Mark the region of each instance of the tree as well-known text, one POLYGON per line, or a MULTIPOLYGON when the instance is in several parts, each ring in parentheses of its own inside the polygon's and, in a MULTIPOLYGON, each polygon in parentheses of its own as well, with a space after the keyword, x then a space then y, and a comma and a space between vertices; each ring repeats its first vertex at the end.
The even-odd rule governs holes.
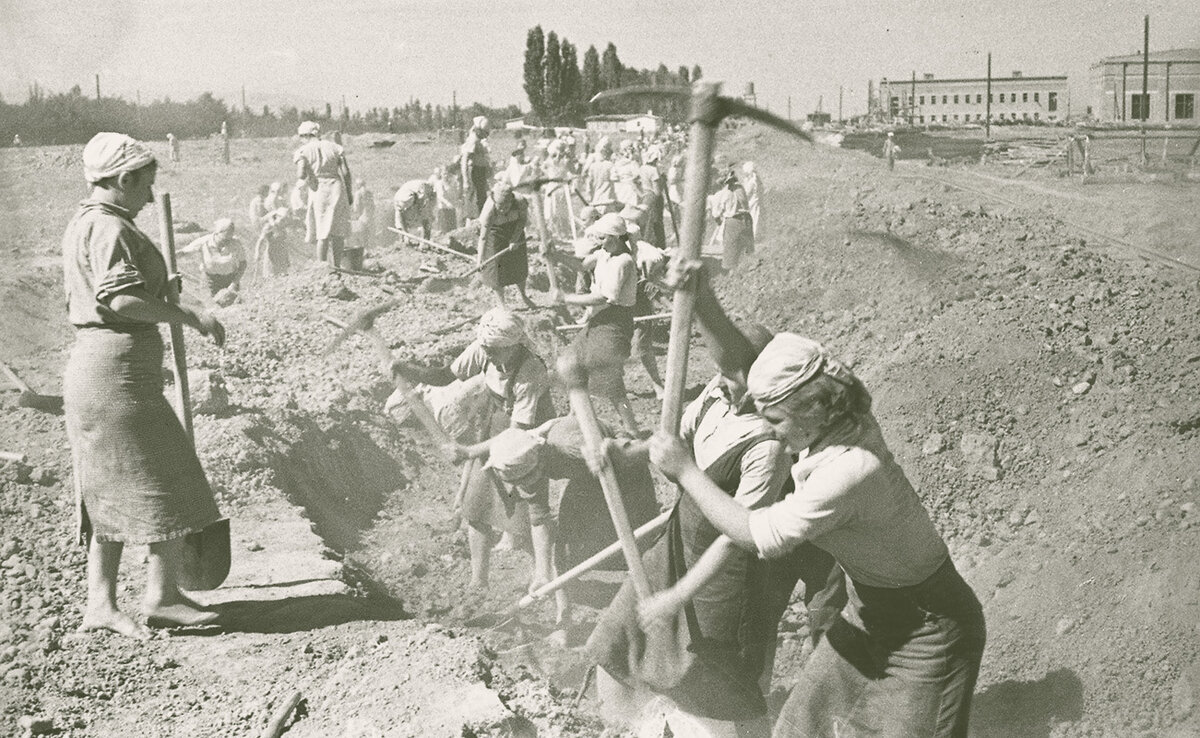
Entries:
POLYGON ((528 31, 523 71, 524 81, 524 86, 534 117, 541 118, 545 112, 544 68, 545 41, 542 29, 539 24, 528 31))
POLYGON ((561 44, 562 67, 561 80, 561 95, 563 100, 562 121, 573 125, 582 124, 580 112, 587 99, 582 97, 582 76, 577 62, 576 47, 564 38, 561 44))
POLYGON ((681 82, 685 85, 689 85, 691 81, 690 79, 688 67, 684 65, 681 65, 678 70, 677 75, 681 82))
POLYGON ((565 102, 562 97, 561 83, 562 63, 559 39, 555 31, 550 31, 546 38, 543 69, 544 75, 544 85, 543 90, 545 114, 542 118, 542 123, 555 124, 563 113, 565 102))
POLYGON ((623 68, 614 44, 609 41, 602 56, 600 66, 600 75, 601 89, 613 89, 621 87, 623 68))
POLYGON ((692 67, 691 77, 691 81, 695 82, 701 79, 702 75, 702 71, 701 67, 697 64, 692 67))
POLYGON ((595 46, 591 44, 585 52, 581 72, 582 82, 581 86, 582 98, 584 102, 590 101, 593 96, 602 89, 601 84, 600 58, 595 46))

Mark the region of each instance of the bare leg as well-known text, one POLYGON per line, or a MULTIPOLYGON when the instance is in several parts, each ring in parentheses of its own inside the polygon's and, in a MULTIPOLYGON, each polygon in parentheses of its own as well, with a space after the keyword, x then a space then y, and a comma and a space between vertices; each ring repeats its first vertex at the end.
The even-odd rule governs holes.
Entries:
POLYGON ((317 256, 318 260, 324 262, 329 259, 329 243, 328 239, 321 239, 317 241, 317 256))
POLYGON ((656 398, 661 399, 664 395, 665 387, 657 366, 656 358, 653 349, 653 342, 648 328, 636 328, 633 343, 636 348, 639 358, 652 384, 656 398))
POLYGON ((150 544, 146 586, 143 611, 152 627, 191 626, 211 624, 217 620, 219 614, 204 608, 179 590, 177 578, 178 568, 182 559, 184 539, 178 538, 173 540, 150 544))
POLYGON ((119 610, 116 601, 116 584, 124 544, 119 542, 101 542, 93 536, 89 546, 87 570, 87 603, 79 631, 108 630, 143 641, 149 637, 149 632, 132 618, 119 610))
POLYGON ((490 567, 490 550, 492 542, 492 530, 489 526, 468 522, 468 540, 471 562, 471 577, 470 586, 474 588, 483 589, 488 586, 490 567))

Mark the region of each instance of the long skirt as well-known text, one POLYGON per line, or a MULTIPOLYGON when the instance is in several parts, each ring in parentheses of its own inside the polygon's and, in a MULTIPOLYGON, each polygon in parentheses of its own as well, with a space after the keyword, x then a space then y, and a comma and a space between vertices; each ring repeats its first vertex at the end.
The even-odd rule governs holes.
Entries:
POLYGON ((544 196, 545 219, 551 235, 557 242, 568 243, 573 240, 571 225, 571 214, 568 200, 572 196, 570 186, 558 184, 548 186, 544 196))
POLYGON ((722 247, 722 266, 727 272, 736 269, 741 257, 753 253, 754 249, 753 224, 749 213, 745 212, 724 218, 720 227, 719 236, 722 247))
POLYGON ((67 435, 71 446, 81 538, 91 535, 101 541, 146 544, 172 540, 203 529, 221 518, 212 493, 192 444, 163 393, 163 342, 156 325, 125 330, 94 328, 79 328, 68 360, 64 380, 64 405, 67 435))
POLYGON ((518 218, 509 222, 488 227, 483 246, 482 260, 486 261, 511 244, 513 249, 488 265, 481 272, 481 280, 484 285, 490 288, 502 287, 510 285, 524 285, 528 277, 528 261, 523 219, 518 218))
POLYGON ((773 733, 776 737, 849 735, 918 736, 925 738, 966 738, 968 731, 969 710, 987 636, 982 610, 974 594, 949 559, 923 583, 905 588, 885 589, 850 582, 848 603, 811 656, 779 716, 773 733))
POLYGON ((306 223, 309 227, 308 242, 323 240, 333 237, 345 238, 350 234, 351 210, 343 184, 339 178, 318 178, 318 189, 309 193, 306 223))
POLYGON ((591 316, 585 326, 577 335, 569 347, 587 370, 589 392, 594 395, 612 398, 625 398, 624 365, 631 355, 634 330, 633 308, 609 304, 591 316))

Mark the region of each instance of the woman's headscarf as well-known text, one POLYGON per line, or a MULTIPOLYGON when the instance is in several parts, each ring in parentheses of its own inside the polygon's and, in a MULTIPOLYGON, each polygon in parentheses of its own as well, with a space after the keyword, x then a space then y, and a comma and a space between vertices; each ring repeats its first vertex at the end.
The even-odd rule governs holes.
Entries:
POLYGON ((749 393, 761 407, 777 404, 819 374, 824 374, 837 381, 847 385, 855 384, 856 378, 850 369, 829 355, 825 348, 817 342, 793 333, 784 332, 775 335, 756 358, 747 376, 747 388, 749 393))
POLYGON ((527 339, 523 323, 519 317, 506 309, 498 307, 490 310, 482 315, 476 329, 476 338, 484 348, 503 348, 524 343, 527 339))
POLYGON ((104 179, 140 169, 157 161, 146 145, 124 134, 109 132, 102 132, 97 134, 85 145, 82 156, 85 177, 88 183, 94 184, 104 179))
POLYGON ((536 470, 540 462, 540 451, 546 440, 534 432, 513 428, 508 428, 501 432, 491 441, 488 460, 485 466, 495 471, 502 480, 513 481, 527 477, 536 470))

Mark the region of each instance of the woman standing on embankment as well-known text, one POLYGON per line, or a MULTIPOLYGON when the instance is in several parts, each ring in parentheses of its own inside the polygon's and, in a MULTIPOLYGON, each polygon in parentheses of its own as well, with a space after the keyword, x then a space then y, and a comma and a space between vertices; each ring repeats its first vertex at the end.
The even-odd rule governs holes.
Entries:
POLYGON ((109 630, 137 638, 149 637, 143 625, 119 610, 116 600, 117 577, 124 544, 148 544, 149 556, 143 611, 149 626, 206 625, 218 617, 181 593, 177 580, 185 535, 201 530, 221 517, 191 442, 163 394, 163 343, 157 324, 189 325, 222 345, 225 329, 213 316, 166 302, 169 276, 164 258, 147 236, 134 225, 134 217, 152 200, 157 162, 145 145, 120 133, 98 133, 83 151, 84 174, 92 189, 67 228, 63 241, 63 267, 69 320, 77 330, 64 376, 64 410, 72 455, 81 540, 88 545, 87 602, 80 630, 109 630))

